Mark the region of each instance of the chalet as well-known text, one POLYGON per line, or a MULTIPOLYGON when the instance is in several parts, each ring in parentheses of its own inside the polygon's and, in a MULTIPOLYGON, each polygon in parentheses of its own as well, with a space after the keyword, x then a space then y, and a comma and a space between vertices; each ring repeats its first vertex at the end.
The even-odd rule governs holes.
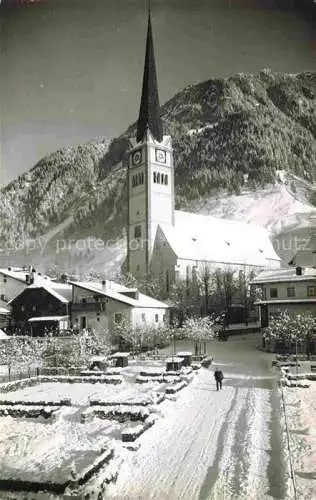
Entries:
POLYGON ((34 336, 42 336, 46 331, 61 330, 66 330, 70 325, 70 304, 72 292, 72 287, 69 285, 57 283, 51 281, 49 286, 32 284, 26 288, 7 304, 11 307, 11 311, 10 330, 20 330, 25 333, 27 332, 34 336))
POLYGON ((96 282, 72 282, 73 289, 72 300, 72 325, 80 329, 87 328, 111 332, 115 324, 126 320, 131 328, 141 325, 148 325, 156 327, 169 322, 168 305, 150 297, 140 293, 137 289, 128 288, 109 280, 98 283, 96 282))
POLYGON ((281 312, 286 310, 290 313, 297 314, 307 312, 316 316, 316 268, 303 268, 299 266, 295 268, 288 268, 260 273, 257 277, 252 280, 251 286, 255 287, 261 291, 261 299, 256 303, 259 307, 262 327, 268 326, 269 320, 272 316, 276 316, 281 312))

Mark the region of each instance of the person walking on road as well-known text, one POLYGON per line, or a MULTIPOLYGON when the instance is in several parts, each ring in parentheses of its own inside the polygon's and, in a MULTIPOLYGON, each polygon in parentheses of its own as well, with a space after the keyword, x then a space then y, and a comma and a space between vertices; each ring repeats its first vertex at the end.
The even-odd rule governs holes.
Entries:
POLYGON ((214 376, 216 383, 216 387, 217 391, 222 389, 222 381, 224 377, 222 371, 218 368, 216 368, 214 372, 214 376))

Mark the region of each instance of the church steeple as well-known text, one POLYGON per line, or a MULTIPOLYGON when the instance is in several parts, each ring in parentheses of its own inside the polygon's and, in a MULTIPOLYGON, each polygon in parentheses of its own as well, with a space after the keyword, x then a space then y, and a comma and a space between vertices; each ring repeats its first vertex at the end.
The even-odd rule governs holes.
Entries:
POLYGON ((151 133, 153 138, 159 142, 163 141, 163 131, 162 122, 160 114, 160 110, 157 79, 153 42, 151 19, 150 6, 148 12, 148 24, 146 46, 145 64, 144 67, 142 91, 140 108, 137 126, 137 142, 142 142, 148 129, 151 133))

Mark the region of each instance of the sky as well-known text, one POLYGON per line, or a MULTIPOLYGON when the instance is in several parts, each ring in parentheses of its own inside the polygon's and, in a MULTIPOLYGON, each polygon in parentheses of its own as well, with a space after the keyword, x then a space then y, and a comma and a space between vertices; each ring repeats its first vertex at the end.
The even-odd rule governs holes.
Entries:
MULTIPOLYGON (((139 105, 144 58, 147 18, 147 0, 0 0, 0 156, 3 184, 7 183, 30 168, 45 155, 61 147, 119 135, 137 118, 139 105)), ((275 71, 295 73, 302 71, 316 71, 316 46, 315 25, 310 12, 305 16, 303 10, 295 8, 298 0, 151 0, 152 21, 159 86, 160 102, 164 102, 186 86, 211 78, 226 77, 241 72, 256 72, 268 67, 275 71)))

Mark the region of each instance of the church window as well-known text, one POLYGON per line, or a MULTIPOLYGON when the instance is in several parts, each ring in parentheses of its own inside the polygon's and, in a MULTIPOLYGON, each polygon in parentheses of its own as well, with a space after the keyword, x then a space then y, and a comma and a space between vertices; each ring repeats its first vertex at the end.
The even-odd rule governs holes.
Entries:
POLYGON ((141 180, 140 184, 144 184, 144 174, 142 171, 140 178, 141 176, 141 180))
POLYGON ((156 183, 157 181, 156 172, 154 172, 153 175, 153 182, 156 183))
POLYGON ((158 171, 157 176, 157 183, 160 184, 160 174, 158 171))
POLYGON ((139 225, 135 226, 134 233, 134 238, 140 238, 141 236, 141 227, 142 226, 139 225))
POLYGON ((164 184, 167 185, 168 185, 168 176, 169 175, 165 174, 164 179, 164 184))
POLYGON ((161 177, 161 184, 164 184, 164 175, 162 172, 161 177))
POLYGON ((166 291, 169 292, 170 290, 170 282, 169 271, 166 271, 166 291))
POLYGON ((137 185, 137 177, 134 175, 132 178, 132 187, 136 187, 137 185))

